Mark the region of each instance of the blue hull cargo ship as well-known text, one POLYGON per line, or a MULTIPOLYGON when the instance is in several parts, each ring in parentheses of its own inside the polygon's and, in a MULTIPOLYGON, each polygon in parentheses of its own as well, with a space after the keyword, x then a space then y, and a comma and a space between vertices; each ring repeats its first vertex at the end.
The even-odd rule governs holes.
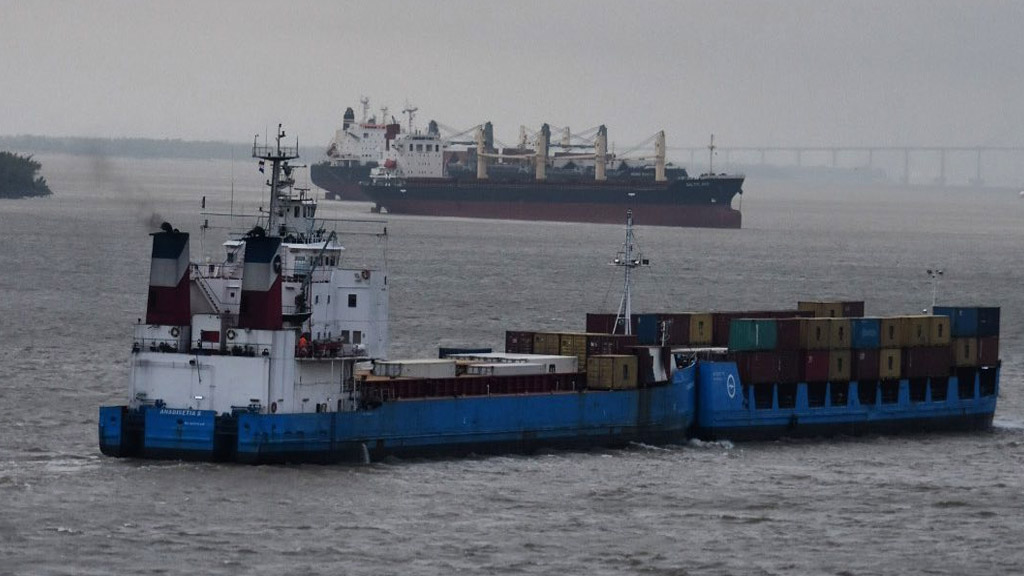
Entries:
POLYGON ((295 149, 281 146, 282 131, 274 147, 253 146, 253 155, 271 165, 271 210, 247 233, 225 242, 226 256, 221 263, 189 263, 188 235, 167 225, 154 235, 146 321, 135 326, 127 406, 102 406, 99 417, 100 451, 110 456, 244 462, 248 463, 366 461, 392 456, 422 456, 535 450, 544 447, 571 448, 682 441, 692 425, 695 402, 695 367, 669 367, 658 357, 657 368, 638 378, 637 357, 620 345, 631 340, 612 336, 596 340, 595 354, 513 354, 417 361, 382 361, 387 343, 387 270, 345 268, 337 239, 316 216, 316 201, 294 192, 289 161, 297 157, 295 149))

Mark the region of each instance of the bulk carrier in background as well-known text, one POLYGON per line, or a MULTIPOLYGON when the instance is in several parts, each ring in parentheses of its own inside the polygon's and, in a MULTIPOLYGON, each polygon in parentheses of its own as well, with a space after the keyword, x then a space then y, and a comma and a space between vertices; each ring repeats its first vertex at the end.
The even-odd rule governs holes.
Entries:
MULTIPOLYGON (((422 133, 413 127, 414 108, 406 107, 410 125, 404 133, 397 121, 381 124, 374 119, 366 120, 368 105, 364 98, 364 122, 355 124, 352 108, 346 110, 342 126, 327 151, 328 160, 313 166, 312 181, 332 198, 374 201, 374 210, 398 214, 551 221, 609 223, 621 222, 625 209, 632 209, 637 222, 645 225, 722 228, 740 228, 741 212, 731 204, 742 193, 743 175, 714 174, 709 159, 709 173, 691 178, 685 170, 666 163, 665 132, 658 132, 642 145, 654 143, 654 155, 632 159, 609 152, 607 129, 603 126, 575 135, 566 127, 556 142, 547 123, 531 138, 523 126, 517 147, 496 148, 490 122, 476 127, 473 141, 457 141, 464 132, 448 138, 442 137, 435 121, 422 133), (455 150, 455 145, 469 145, 465 150, 455 150), (358 193, 353 187, 360 181, 358 193)), ((713 159, 713 139, 709 148, 713 159)))
POLYGON ((541 448, 621 447, 633 443, 679 443, 691 437, 742 439, 932 430, 970 430, 990 428, 999 391, 999 308, 935 308, 935 315, 865 319, 863 302, 806 302, 794 309, 732 312, 633 314, 630 293, 632 272, 648 263, 636 247, 631 213, 626 211, 626 239, 612 263, 624 271, 624 293, 617 314, 587 314, 585 332, 506 332, 504 353, 481 348, 445 351, 436 359, 387 360, 388 281, 386 267, 349 267, 336 231, 316 215, 317 202, 294 189, 289 162, 297 157, 296 150, 282 145, 280 129, 274 146, 253 146, 253 156, 271 164, 271 208, 255 226, 227 241, 222 262, 189 262, 189 235, 166 225, 154 236, 146 320, 136 325, 131 355, 127 404, 100 407, 98 427, 100 451, 109 456, 242 462, 246 463, 368 461, 384 458, 532 451, 541 448))

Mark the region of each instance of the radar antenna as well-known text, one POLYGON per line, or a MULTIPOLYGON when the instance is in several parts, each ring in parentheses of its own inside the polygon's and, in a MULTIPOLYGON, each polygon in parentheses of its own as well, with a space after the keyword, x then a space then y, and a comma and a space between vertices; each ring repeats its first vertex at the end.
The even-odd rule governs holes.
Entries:
POLYGON ((621 325, 623 334, 632 335, 631 320, 631 294, 632 270, 641 266, 649 266, 649 260, 643 258, 642 254, 636 244, 633 228, 633 214, 631 209, 627 210, 625 239, 621 249, 610 264, 622 268, 624 272, 624 285, 623 294, 612 332, 617 334, 621 325))
POLYGON ((271 178, 266 183, 270 188, 270 209, 268 213, 267 229, 270 234, 274 234, 276 221, 278 214, 278 197, 280 188, 284 185, 289 185, 294 182, 291 177, 291 168, 288 164, 288 161, 299 157, 297 139, 294 147, 282 146, 281 140, 286 136, 281 124, 279 123, 275 140, 275 145, 267 145, 259 146, 258 141, 258 133, 254 138, 252 157, 260 159, 260 171, 264 170, 265 162, 270 161, 271 178), (284 172, 284 178, 282 181, 282 172, 284 172))
POLYGON ((414 121, 415 114, 418 110, 418 108, 412 106, 407 100, 405 106, 405 107, 402 111, 402 113, 407 115, 408 121, 408 131, 410 134, 413 133, 414 121))

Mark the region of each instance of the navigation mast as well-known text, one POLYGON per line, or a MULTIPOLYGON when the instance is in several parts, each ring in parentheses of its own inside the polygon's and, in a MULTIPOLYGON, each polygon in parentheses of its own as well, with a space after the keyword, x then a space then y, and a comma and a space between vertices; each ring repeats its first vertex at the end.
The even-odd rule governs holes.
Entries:
POLYGON ((299 157, 297 139, 294 147, 282 146, 281 142, 286 134, 279 123, 274 145, 258 145, 258 133, 254 138, 252 157, 260 159, 261 171, 265 162, 270 162, 271 177, 266 184, 271 187, 270 200, 270 205, 266 230, 269 235, 275 235, 275 227, 278 210, 279 192, 282 187, 287 186, 294 182, 291 178, 291 168, 286 162, 299 157), (280 179, 283 171, 285 179, 280 179))
POLYGON ((617 333, 621 324, 624 335, 632 335, 631 326, 631 285, 632 281, 631 277, 633 269, 642 266, 649 266, 649 260, 643 258, 642 254, 636 244, 633 229, 633 214, 631 209, 627 209, 625 239, 621 249, 610 264, 624 269, 624 285, 623 294, 612 332, 613 334, 617 333))

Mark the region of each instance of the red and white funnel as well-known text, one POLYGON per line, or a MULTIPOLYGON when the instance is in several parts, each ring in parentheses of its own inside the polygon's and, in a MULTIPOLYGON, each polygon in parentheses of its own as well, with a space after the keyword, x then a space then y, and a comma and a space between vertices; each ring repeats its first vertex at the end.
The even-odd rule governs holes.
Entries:
POLYGON ((191 324, 189 243, 189 234, 173 230, 168 225, 165 231, 152 234, 153 238, 150 279, 146 317, 147 324, 156 325, 186 326, 191 324))
POLYGON ((283 327, 282 312, 282 300, 281 259, 277 252, 282 240, 278 237, 257 236, 246 238, 241 297, 238 322, 238 327, 265 330, 279 330, 283 327))

